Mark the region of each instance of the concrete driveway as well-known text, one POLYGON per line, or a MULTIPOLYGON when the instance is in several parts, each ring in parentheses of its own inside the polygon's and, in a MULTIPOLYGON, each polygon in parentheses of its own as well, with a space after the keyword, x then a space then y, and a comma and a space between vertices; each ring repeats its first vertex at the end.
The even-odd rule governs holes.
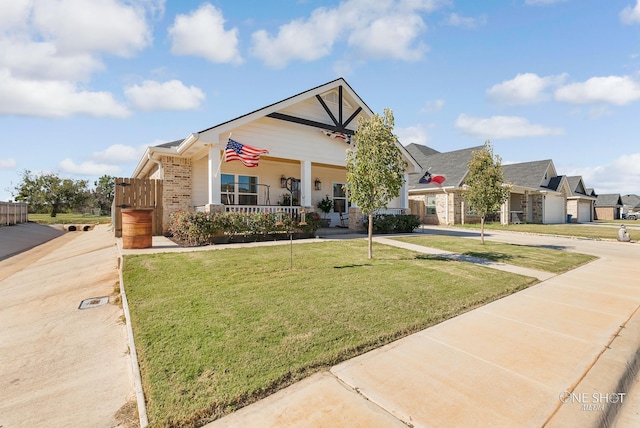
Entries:
MULTIPOLYGON (((117 250, 113 236, 104 225, 87 232, 51 233, 59 237, 38 246, 50 233, 45 226, 28 224, 19 226, 0 227, 0 239, 4 244, 8 233, 14 233, 21 227, 31 239, 31 249, 0 261, 0 428, 42 427, 99 427, 134 426, 126 422, 138 423, 126 331, 122 320, 123 312, 115 300, 114 287, 118 285, 117 250), (90 299, 88 309, 78 309, 85 299, 90 299), (108 297, 108 304, 96 298, 108 297)), ((15 240, 29 241, 25 235, 15 240)))

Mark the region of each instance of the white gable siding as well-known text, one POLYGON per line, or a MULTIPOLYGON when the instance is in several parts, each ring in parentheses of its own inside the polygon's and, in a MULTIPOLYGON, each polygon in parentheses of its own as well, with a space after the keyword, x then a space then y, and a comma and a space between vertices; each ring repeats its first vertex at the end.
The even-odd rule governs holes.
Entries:
MULTIPOLYGON (((283 159, 306 160, 321 163, 344 166, 346 165, 346 150, 349 146, 343 140, 330 138, 323 134, 320 129, 272 118, 261 118, 250 123, 231 130, 231 138, 241 143, 260 148, 265 148, 269 150, 269 156, 283 159)), ((219 144, 223 149, 230 134, 219 135, 219 144)), ((205 133, 200 136, 203 141, 211 141, 214 137, 205 133)))

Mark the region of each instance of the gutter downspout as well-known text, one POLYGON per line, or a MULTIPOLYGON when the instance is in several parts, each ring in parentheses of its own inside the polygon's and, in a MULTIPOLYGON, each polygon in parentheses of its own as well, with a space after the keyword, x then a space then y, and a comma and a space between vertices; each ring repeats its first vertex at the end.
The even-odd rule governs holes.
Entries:
POLYGON ((447 191, 443 187, 443 192, 444 192, 446 196, 445 199, 445 221, 447 226, 449 226, 450 225, 449 220, 449 195, 447 191))
POLYGON ((153 159, 150 152, 149 154, 148 152, 147 156, 149 160, 150 161, 158 166, 159 177, 160 179, 164 179, 164 175, 162 163, 158 160, 153 159))

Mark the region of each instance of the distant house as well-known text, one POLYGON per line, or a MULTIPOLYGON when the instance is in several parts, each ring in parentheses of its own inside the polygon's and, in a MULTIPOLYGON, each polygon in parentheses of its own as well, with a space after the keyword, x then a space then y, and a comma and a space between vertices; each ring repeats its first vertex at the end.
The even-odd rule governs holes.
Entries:
MULTIPOLYGON (((442 175, 447 178, 441 187, 433 183, 425 184, 419 183, 420 176, 411 176, 409 184, 409 196, 412 212, 420 217, 425 224, 460 224, 478 222, 479 218, 463 199, 465 179, 468 173, 467 166, 474 151, 482 150, 483 146, 441 153, 427 147, 416 144, 409 144, 406 148, 422 167, 433 175, 442 175)), ((551 159, 531 162, 503 165, 503 169, 505 182, 511 185, 511 196, 492 220, 500 221, 504 224, 525 222, 536 223, 565 223, 567 216, 567 198, 573 194, 568 178, 558 175, 551 159)))
POLYGON ((624 214, 631 212, 640 212, 640 196, 633 194, 629 194, 621 196, 621 200, 623 205, 622 212, 624 214))
POLYGON ((583 180, 581 176, 569 176, 567 179, 571 192, 567 199, 567 215, 571 215, 571 221, 574 223, 582 223, 594 221, 594 205, 597 198, 592 193, 592 189, 586 189, 583 180))
POLYGON ((595 220, 611 220, 620 219, 623 205, 620 194, 599 194, 595 202, 595 220))
MULTIPOLYGON (((217 212, 237 212, 256 213, 283 210, 290 215, 297 215, 300 207, 310 211, 315 210, 316 204, 327 195, 334 203, 330 217, 335 222, 340 220, 340 214, 354 212, 349 218, 354 228, 358 228, 359 208, 350 206, 346 190, 346 153, 360 117, 369 118, 374 114, 344 79, 340 78, 244 115, 192 134, 181 140, 148 147, 133 173, 132 178, 163 179, 163 226, 166 231, 171 213, 179 210, 217 212), (230 138, 241 144, 258 149, 267 149, 269 153, 261 155, 257 166, 247 167, 240 161, 225 162, 224 156, 230 138)), ((404 184, 399 197, 387 204, 391 212, 408 212, 408 187, 404 184)), ((409 166, 405 173, 405 181, 411 173, 420 173, 420 167, 402 146, 397 144, 409 166)))

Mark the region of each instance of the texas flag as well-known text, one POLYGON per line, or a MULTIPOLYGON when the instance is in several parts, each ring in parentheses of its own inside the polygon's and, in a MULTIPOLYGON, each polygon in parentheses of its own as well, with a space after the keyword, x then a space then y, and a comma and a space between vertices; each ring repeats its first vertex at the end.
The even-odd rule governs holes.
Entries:
POLYGON ((426 171, 424 175, 419 179, 419 183, 424 184, 434 183, 438 185, 440 187, 445 180, 445 177, 441 175, 433 175, 428 171, 426 171))

